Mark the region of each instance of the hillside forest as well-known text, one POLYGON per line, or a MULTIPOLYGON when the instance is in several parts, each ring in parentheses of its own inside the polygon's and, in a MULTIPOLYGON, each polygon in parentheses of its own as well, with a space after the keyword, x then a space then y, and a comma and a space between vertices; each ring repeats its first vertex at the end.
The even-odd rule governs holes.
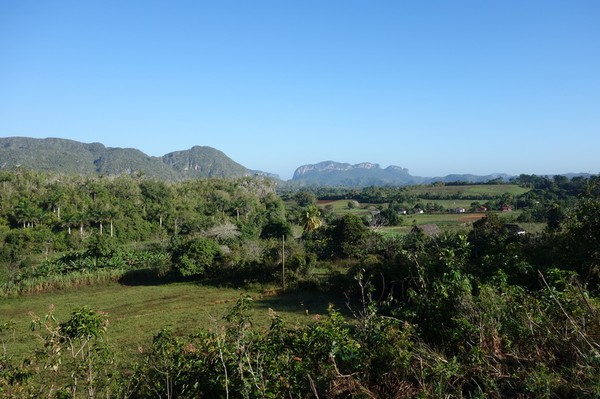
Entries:
POLYGON ((130 352, 109 340, 116 322, 104 311, 87 306, 69 309, 70 317, 57 317, 51 306, 46 315, 23 314, 40 339, 24 352, 16 347, 18 321, 0 314, 0 394, 8 398, 600 398, 600 178, 522 175, 507 183, 497 182, 469 187, 439 183, 428 186, 347 188, 320 187, 280 190, 274 181, 262 178, 202 179, 172 182, 151 179, 140 174, 96 177, 40 172, 19 168, 0 172, 0 301, 26 301, 50 293, 72 292, 93 286, 193 284, 198 292, 205 286, 239 289, 240 295, 214 328, 200 325, 184 334, 160 327, 134 357, 121 355, 130 352), (245 288, 267 290, 277 297, 326 295, 342 301, 346 306, 330 305, 327 314, 302 323, 290 324, 271 309, 267 327, 253 321, 254 300, 245 288), (474 215, 470 222, 433 232, 420 226, 418 217, 452 217, 457 212, 474 215), (468 203, 458 210, 451 203, 468 203), (520 225, 539 226, 529 231, 520 225))

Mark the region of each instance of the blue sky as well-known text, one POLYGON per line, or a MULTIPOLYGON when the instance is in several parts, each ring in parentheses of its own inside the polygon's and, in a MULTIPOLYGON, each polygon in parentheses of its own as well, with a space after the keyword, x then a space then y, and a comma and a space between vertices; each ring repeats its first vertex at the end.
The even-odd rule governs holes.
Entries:
POLYGON ((276 173, 287 180, 300 165, 329 160, 352 163, 369 162, 406 167, 415 176, 437 176, 455 173, 489 174, 494 172, 549 174, 573 172, 600 173, 600 3, 596 1, 274 1, 16 1, 0 0, 0 136, 59 137, 120 147, 133 147, 155 156, 200 145, 215 147, 246 167, 276 173))

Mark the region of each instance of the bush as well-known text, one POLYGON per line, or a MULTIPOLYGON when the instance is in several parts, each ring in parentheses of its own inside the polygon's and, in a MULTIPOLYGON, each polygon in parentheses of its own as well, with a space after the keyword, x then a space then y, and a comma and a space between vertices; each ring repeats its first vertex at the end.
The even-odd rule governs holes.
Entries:
POLYGON ((217 275, 219 270, 216 261, 221 252, 219 245, 212 239, 204 237, 196 237, 174 245, 171 250, 171 253, 173 269, 180 275, 184 277, 194 276, 195 277, 213 277, 217 275))

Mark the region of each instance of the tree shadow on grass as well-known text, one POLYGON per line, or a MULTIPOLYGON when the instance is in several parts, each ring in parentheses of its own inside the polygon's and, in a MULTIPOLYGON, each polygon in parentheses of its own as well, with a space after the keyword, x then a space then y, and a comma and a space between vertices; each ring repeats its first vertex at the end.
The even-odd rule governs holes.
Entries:
POLYGON ((187 282, 195 281, 193 279, 181 277, 171 273, 162 275, 159 274, 156 269, 140 269, 136 270, 132 270, 125 273, 118 281, 119 284, 127 286, 160 286, 174 283, 187 282))
POLYGON ((309 315, 324 315, 328 313, 328 308, 331 306, 344 315, 351 315, 346 304, 346 299, 340 294, 334 294, 313 290, 304 289, 306 290, 297 290, 289 291, 284 294, 280 292, 272 294, 264 295, 255 301, 255 309, 272 309, 276 312, 282 312, 295 313, 309 315))
POLYGON ((185 277, 171 272, 164 273, 157 269, 147 268, 145 269, 140 269, 127 271, 122 277, 118 279, 118 284, 129 286, 157 286, 166 285, 174 283, 184 283, 195 284, 199 286, 208 286, 245 289, 250 284, 267 284, 267 282, 254 281, 250 282, 227 275, 216 278, 200 278, 196 276, 189 276, 185 277))
POLYGON ((277 289, 273 289, 271 284, 264 283, 265 290, 261 290, 261 283, 252 282, 250 286, 242 280, 227 278, 201 279, 190 277, 182 277, 172 273, 159 275, 156 269, 140 269, 127 272, 118 280, 119 284, 126 286, 160 286, 178 283, 184 283, 195 284, 199 286, 207 286, 229 288, 236 288, 246 291, 254 291, 251 295, 254 299, 254 309, 262 310, 272 309, 276 312, 295 313, 299 315, 326 315, 330 306, 344 315, 351 315, 347 302, 347 298, 341 293, 326 292, 312 287, 300 288, 289 290, 284 293, 277 289))

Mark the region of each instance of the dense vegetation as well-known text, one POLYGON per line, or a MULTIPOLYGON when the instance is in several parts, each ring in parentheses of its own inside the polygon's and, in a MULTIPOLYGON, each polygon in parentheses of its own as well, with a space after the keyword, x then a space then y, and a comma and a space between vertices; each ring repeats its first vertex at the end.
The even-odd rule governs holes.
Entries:
MULTIPOLYGON (((270 329, 254 327, 250 315, 253 300, 243 294, 215 329, 201 328, 183 335, 167 329, 158 332, 136 359, 122 360, 106 338, 111 334, 107 314, 89 307, 74 309, 70 317, 58 321, 51 309, 46 317, 33 317, 32 324, 44 341, 35 353, 18 356, 11 352, 12 321, 0 319, 0 337, 4 346, 0 361, 0 392, 7 398, 48 397, 196 398, 201 397, 290 398, 321 397, 394 398, 483 397, 560 398, 600 396, 600 181, 599 177, 566 179, 522 175, 513 182, 523 189, 467 198, 492 208, 508 203, 519 207, 518 219, 546 224, 541 234, 521 234, 491 211, 460 232, 432 235, 415 228, 407 235, 381 234, 367 219, 350 212, 340 214, 314 205, 325 193, 297 192, 278 195, 271 181, 242 178, 231 180, 216 179, 166 183, 135 176, 93 178, 18 171, 0 173, 0 262, 2 295, 11 296, 107 281, 189 279, 236 286, 252 283, 285 284, 282 288, 308 294, 318 289, 346 297, 350 314, 331 307, 328 315, 303 325, 288 325, 273 311, 270 329)), ((374 188, 335 194, 348 201, 348 209, 366 202, 379 205, 376 213, 403 223, 397 209, 414 209, 420 202, 465 197, 464 190, 440 190, 432 186, 418 193, 406 188, 374 188)))

